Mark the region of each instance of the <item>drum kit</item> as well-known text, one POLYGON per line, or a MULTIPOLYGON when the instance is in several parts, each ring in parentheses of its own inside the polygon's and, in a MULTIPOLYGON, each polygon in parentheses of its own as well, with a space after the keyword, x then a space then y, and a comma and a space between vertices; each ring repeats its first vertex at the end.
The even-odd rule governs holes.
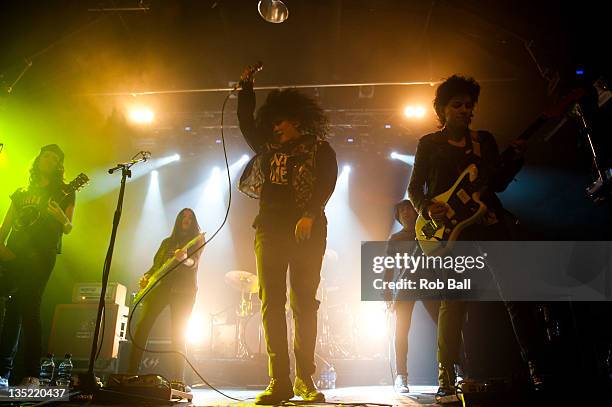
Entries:
MULTIPOLYGON (((319 313, 318 355, 324 359, 343 358, 350 356, 353 341, 352 329, 346 326, 339 326, 338 321, 351 321, 348 304, 331 305, 329 296, 340 288, 330 284, 326 276, 334 273, 330 271, 338 261, 338 254, 333 250, 327 248, 324 257, 321 282, 318 296, 321 302, 319 313)), ((257 293, 259 289, 258 277, 254 274, 240 270, 234 270, 226 273, 224 279, 227 284, 241 294, 240 301, 236 308, 236 316, 238 320, 236 332, 237 351, 235 358, 250 358, 254 356, 247 346, 246 329, 248 323, 255 313, 253 306, 253 294, 257 293)), ((258 332, 259 347, 261 350, 262 332, 261 323, 258 332)), ((288 323, 290 330, 293 324, 288 323)))
MULTIPOLYGON (((257 275, 241 270, 234 270, 225 273, 225 281, 228 285, 241 293, 241 299, 236 311, 236 315, 238 319, 237 336, 236 340, 237 344, 237 358, 249 358, 253 356, 248 347, 246 341, 246 326, 250 318, 254 315, 252 295, 258 292, 259 287, 257 275)), ((259 330, 259 340, 261 343, 261 330, 259 330)))

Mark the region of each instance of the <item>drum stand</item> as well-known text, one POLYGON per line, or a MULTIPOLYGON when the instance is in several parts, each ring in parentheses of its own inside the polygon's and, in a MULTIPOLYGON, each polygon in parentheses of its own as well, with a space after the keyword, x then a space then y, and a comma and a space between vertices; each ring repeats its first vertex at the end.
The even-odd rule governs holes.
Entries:
POLYGON ((246 341, 246 326, 249 320, 253 315, 253 309, 252 294, 244 291, 241 291, 241 301, 236 312, 238 319, 236 332, 237 348, 236 358, 247 359, 253 356, 249 350, 246 341))
POLYGON ((327 361, 327 359, 338 358, 347 358, 349 354, 335 339, 331 328, 331 324, 329 318, 329 306, 328 291, 325 283, 325 279, 321 279, 321 311, 320 315, 321 327, 318 341, 320 348, 320 357, 327 361))

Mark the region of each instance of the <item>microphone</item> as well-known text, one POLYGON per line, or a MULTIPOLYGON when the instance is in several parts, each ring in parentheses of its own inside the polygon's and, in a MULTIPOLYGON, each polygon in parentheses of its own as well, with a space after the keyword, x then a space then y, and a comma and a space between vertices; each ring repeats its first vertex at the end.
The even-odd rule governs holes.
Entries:
POLYGON ((114 167, 108 170, 108 174, 113 174, 116 170, 121 169, 129 170, 132 166, 136 164, 141 162, 145 162, 151 157, 151 153, 147 151, 141 151, 133 157, 129 162, 125 163, 119 163, 114 167))
POLYGON ((263 69, 263 64, 261 61, 257 61, 255 64, 247 66, 243 72, 238 82, 234 85, 233 90, 239 89, 241 83, 246 82, 252 82, 255 75, 257 73, 263 69))

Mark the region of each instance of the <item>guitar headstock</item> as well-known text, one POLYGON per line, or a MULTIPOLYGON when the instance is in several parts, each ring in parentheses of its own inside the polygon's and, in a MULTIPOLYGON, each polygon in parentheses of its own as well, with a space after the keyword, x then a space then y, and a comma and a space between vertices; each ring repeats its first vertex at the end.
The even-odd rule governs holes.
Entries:
POLYGON ((582 88, 576 88, 569 93, 565 96, 557 103, 546 110, 543 114, 546 118, 553 118, 560 117, 567 113, 570 109, 572 105, 584 96, 587 92, 582 88))
POLYGON ((70 192, 75 192, 79 190, 88 184, 90 180, 88 176, 83 173, 81 173, 67 185, 66 189, 70 192))

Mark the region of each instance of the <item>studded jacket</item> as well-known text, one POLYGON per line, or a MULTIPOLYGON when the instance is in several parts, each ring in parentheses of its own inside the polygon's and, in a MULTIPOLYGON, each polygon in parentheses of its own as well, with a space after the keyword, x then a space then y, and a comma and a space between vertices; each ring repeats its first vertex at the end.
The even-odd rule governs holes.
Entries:
POLYGON ((251 86, 244 86, 238 96, 238 117, 241 131, 247 142, 256 154, 246 166, 239 183, 239 189, 248 196, 260 200, 260 216, 270 212, 290 212, 302 216, 309 216, 313 218, 324 217, 324 208, 334 190, 337 176, 337 163, 335 153, 327 141, 318 139, 316 135, 304 134, 297 141, 284 144, 277 144, 270 141, 270 136, 257 127, 253 115, 255 108, 255 95, 251 86), (264 186, 272 177, 270 164, 279 153, 288 158, 288 182, 293 202, 273 202, 279 198, 270 194, 266 194, 264 186))

